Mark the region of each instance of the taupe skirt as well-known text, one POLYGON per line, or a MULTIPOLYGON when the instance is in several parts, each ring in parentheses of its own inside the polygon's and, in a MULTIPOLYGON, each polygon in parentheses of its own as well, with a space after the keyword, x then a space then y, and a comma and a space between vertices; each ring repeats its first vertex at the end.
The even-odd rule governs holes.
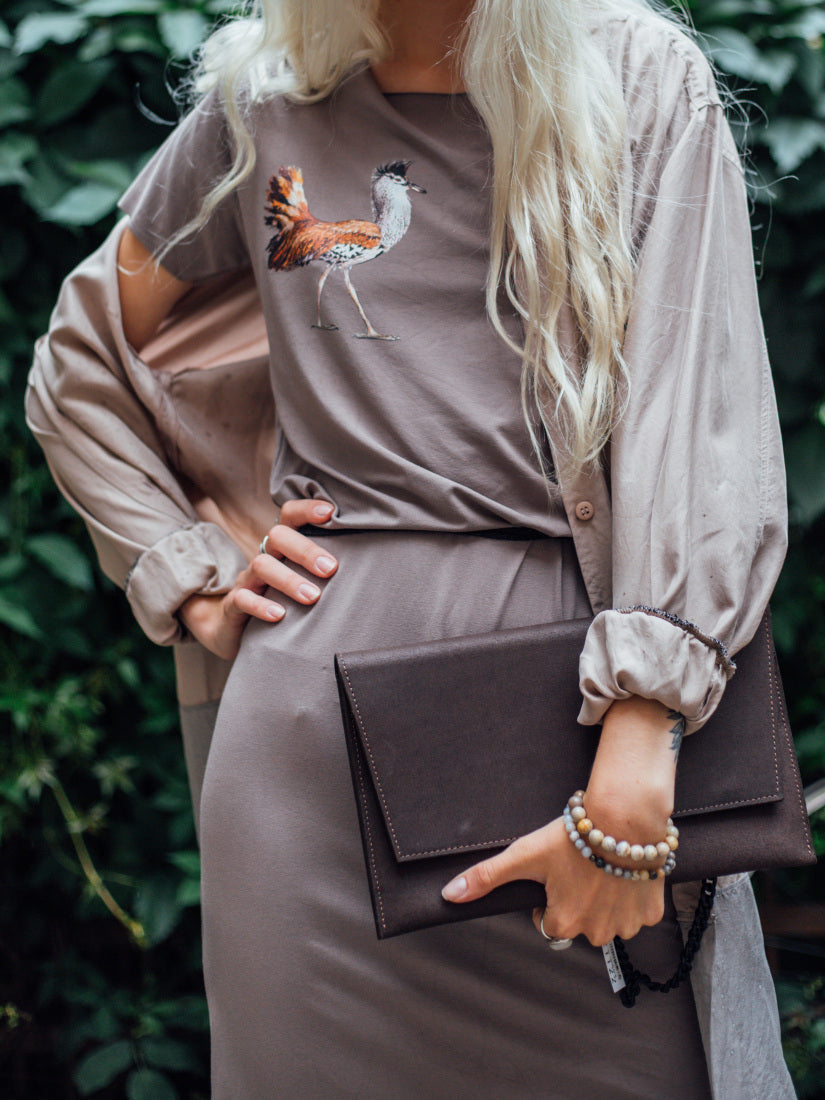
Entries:
MULTIPOLYGON (((281 624, 250 623, 223 697, 206 772, 201 809, 205 975, 213 1031, 213 1100, 359 1097, 368 1100, 491 1100, 501 1098, 703 1100, 710 1092, 690 985, 664 996, 645 993, 633 1010, 624 1009, 608 983, 602 953, 580 938, 568 952, 550 952, 525 913, 483 919, 378 942, 375 934, 333 671, 334 652, 407 643, 588 615, 589 607, 570 539, 515 542, 449 534, 359 533, 329 541, 341 565, 312 609, 291 606, 281 624)), ((665 921, 630 941, 634 963, 658 978, 671 975, 682 942, 670 898, 665 921)))

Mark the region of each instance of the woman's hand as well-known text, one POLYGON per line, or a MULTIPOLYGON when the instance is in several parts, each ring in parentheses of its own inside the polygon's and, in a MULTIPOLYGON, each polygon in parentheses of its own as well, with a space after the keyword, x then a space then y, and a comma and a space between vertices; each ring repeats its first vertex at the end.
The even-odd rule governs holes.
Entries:
MULTIPOLYGON (((615 935, 631 939, 642 927, 658 924, 664 913, 664 879, 633 881, 610 876, 580 855, 568 838, 561 817, 517 840, 502 852, 471 867, 445 887, 444 898, 458 903, 478 899, 504 883, 524 878, 541 883, 547 892, 547 909, 533 914, 537 929, 542 916, 546 935, 570 939, 582 933, 595 947, 608 943, 615 935)), ((672 811, 676 764, 684 719, 654 701, 635 697, 615 703, 605 717, 602 735, 584 801, 588 815, 603 832, 632 843, 647 843, 664 838, 667 819, 672 811)), ((630 868, 638 866, 613 854, 609 862, 630 868)))
POLYGON ((177 613, 186 627, 208 650, 229 661, 237 655, 244 628, 251 617, 274 623, 283 618, 287 608, 263 594, 270 588, 303 605, 313 605, 321 595, 320 589, 287 565, 287 559, 320 578, 328 578, 336 572, 338 562, 327 551, 296 530, 306 524, 321 525, 331 518, 335 507, 327 502, 315 500, 297 500, 284 503, 277 523, 267 534, 267 554, 257 554, 239 576, 234 587, 223 596, 194 594, 181 605, 177 613))

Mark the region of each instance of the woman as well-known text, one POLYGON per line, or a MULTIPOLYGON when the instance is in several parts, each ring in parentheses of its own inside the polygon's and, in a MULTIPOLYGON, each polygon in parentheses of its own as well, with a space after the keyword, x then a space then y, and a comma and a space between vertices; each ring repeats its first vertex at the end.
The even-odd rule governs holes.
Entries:
MULTIPOLYGON (((118 236, 119 294, 124 338, 140 350, 195 282, 252 267, 266 318, 278 433, 270 487, 278 505, 300 497, 330 503, 330 526, 348 534, 311 541, 279 526, 230 588, 217 575, 187 589, 170 609, 206 650, 233 662, 207 763, 201 807, 205 968, 213 1034, 215 1097, 317 1096, 708 1096, 791 1096, 780 1055, 761 949, 742 945, 732 982, 722 959, 730 914, 753 914, 746 882, 731 883, 708 957, 718 968, 697 998, 740 997, 725 1026, 684 988, 623 1014, 608 984, 599 946, 617 935, 633 939, 634 962, 660 977, 672 972, 680 949, 676 907, 660 876, 637 882, 606 877, 578 856, 559 818, 445 885, 445 898, 458 905, 512 879, 533 878, 547 887, 547 909, 431 930, 375 942, 331 667, 332 654, 596 614, 581 658, 582 722, 603 726, 584 805, 597 827, 634 845, 665 836, 680 741, 711 717, 732 667, 723 647, 700 640, 691 624, 735 654, 757 626, 784 556, 784 504, 778 431, 756 304, 742 174, 710 73, 681 32, 631 0, 393 0, 262 4, 263 19, 230 24, 208 44, 196 86, 206 94, 122 200, 130 225, 118 236), (545 940, 576 939, 568 951, 548 954, 545 940)), ((140 568, 165 580, 196 553, 209 564, 202 534, 181 533, 140 568)))

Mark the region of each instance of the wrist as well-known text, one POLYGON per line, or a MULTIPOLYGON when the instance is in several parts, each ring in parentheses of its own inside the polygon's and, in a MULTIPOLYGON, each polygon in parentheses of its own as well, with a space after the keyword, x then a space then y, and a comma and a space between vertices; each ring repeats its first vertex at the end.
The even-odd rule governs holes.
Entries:
POLYGON ((678 830, 671 819, 667 820, 663 829, 656 834, 640 837, 634 842, 632 838, 605 832, 592 820, 586 805, 587 792, 579 790, 571 796, 563 812, 563 822, 569 838, 581 855, 595 864, 596 868, 612 875, 637 880, 653 879, 670 874, 675 866, 675 852, 678 847, 678 830))
POLYGON ((215 621, 222 613, 222 607, 223 595, 208 595, 201 593, 194 593, 181 604, 176 613, 179 619, 187 631, 197 640, 208 647, 212 636, 215 631, 215 621))
POLYGON ((672 729, 679 722, 665 706, 653 700, 633 697, 615 702, 605 716, 602 733, 586 791, 587 811, 599 828, 615 836, 618 832, 634 843, 643 843, 652 836, 661 836, 673 811, 677 756, 672 729))

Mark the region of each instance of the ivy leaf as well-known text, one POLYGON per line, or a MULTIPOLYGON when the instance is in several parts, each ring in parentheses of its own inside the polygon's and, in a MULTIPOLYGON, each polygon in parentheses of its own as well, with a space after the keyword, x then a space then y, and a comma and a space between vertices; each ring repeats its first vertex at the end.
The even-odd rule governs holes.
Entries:
POLYGON ((11 132, 4 135, 0 145, 0 186, 15 184, 25 185, 30 177, 24 166, 29 161, 36 156, 38 149, 37 141, 29 135, 11 132))
POLYGON ((781 172, 786 173, 792 172, 818 148, 825 149, 825 123, 805 118, 781 117, 760 132, 760 139, 769 149, 773 158, 781 172))
POLYGON ((177 898, 178 881, 170 875, 157 874, 144 880, 135 899, 135 915, 144 927, 148 944, 153 945, 160 943, 168 937, 180 921, 182 914, 182 907, 177 898))
POLYGON ((51 42, 64 45, 75 41, 85 34, 88 29, 88 23, 86 19, 74 13, 51 12, 53 13, 35 13, 24 16, 17 27, 15 36, 14 49, 17 54, 27 54, 40 50, 46 43, 51 42))
POLYGON ((101 184, 116 189, 121 193, 129 186, 133 178, 133 174, 128 165, 116 160, 95 160, 93 161, 67 161, 67 167, 69 172, 80 179, 101 184))
POLYGON ((825 512, 825 430, 815 421, 793 435, 786 443, 785 449, 788 462, 788 487, 793 506, 794 520, 804 524, 810 523, 825 512))
POLYGON ((97 1049, 81 1061, 74 1073, 74 1081, 82 1096, 87 1096, 108 1086, 125 1070, 134 1064, 133 1046, 130 1040, 119 1040, 97 1049))
POLYGON ((766 51, 758 49, 746 35, 736 29, 725 27, 717 27, 705 34, 705 49, 718 67, 728 73, 766 84, 776 93, 782 90, 796 69, 797 59, 793 53, 783 50, 766 51))
POLYGON ((189 58, 203 41, 210 28, 210 24, 200 12, 188 10, 163 12, 158 19, 158 25, 163 42, 174 58, 189 58))
POLYGON ((36 117, 40 128, 48 128, 72 116, 91 100, 113 68, 113 61, 82 62, 71 57, 52 71, 43 85, 37 98, 36 117))
POLYGON ((165 1075, 153 1069, 143 1067, 134 1071, 129 1076, 126 1083, 126 1093, 129 1100, 178 1100, 178 1093, 165 1075))
POLYGON ((153 14, 163 10, 165 5, 163 0, 83 0, 77 7, 85 16, 108 18, 120 15, 153 14))
POLYGON ((18 633, 38 640, 42 638, 42 631, 28 610, 18 605, 13 596, 7 596, 0 592, 0 622, 18 633))
POLYGON ((62 535, 48 533, 33 536, 27 540, 26 547, 30 554, 37 560, 57 579, 74 588, 84 591, 91 591, 93 587, 93 573, 88 558, 71 540, 62 535))
POLYGON ((138 1045, 140 1053, 149 1065, 163 1069, 181 1072, 200 1072, 202 1068, 200 1061, 184 1043, 167 1037, 159 1036, 142 1038, 138 1045))
POLYGON ((87 182, 70 189, 55 203, 43 211, 41 215, 45 220, 68 226, 79 226, 92 225, 99 221, 114 209, 122 193, 122 189, 95 182, 87 182))
POLYGON ((27 120, 31 115, 31 103, 29 94, 25 85, 21 80, 12 77, 0 81, 0 128, 19 122, 27 120))

